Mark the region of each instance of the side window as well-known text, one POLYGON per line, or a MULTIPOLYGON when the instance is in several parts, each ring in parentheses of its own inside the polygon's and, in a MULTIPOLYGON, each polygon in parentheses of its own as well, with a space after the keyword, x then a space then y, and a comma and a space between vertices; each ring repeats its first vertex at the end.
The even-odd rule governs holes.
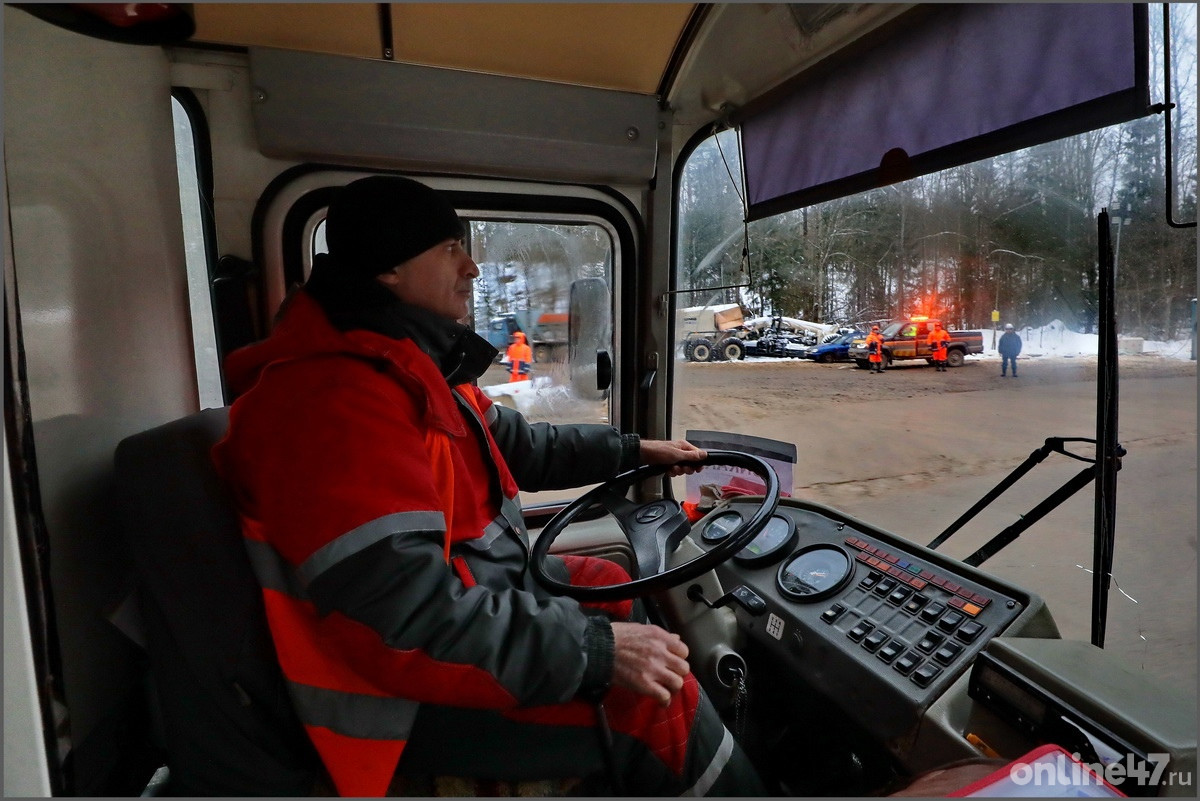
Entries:
MULTIPOLYGON (((603 225, 592 223, 571 224, 542 222, 471 220, 468 247, 481 272, 475 284, 474 329, 499 350, 499 360, 479 380, 479 385, 494 401, 521 411, 532 422, 609 422, 608 400, 583 397, 572 387, 569 342, 572 288, 582 281, 600 279, 611 288, 614 259, 613 237, 603 225), (505 355, 516 331, 523 333, 534 358, 527 375, 513 374, 505 355)), ((605 345, 612 354, 611 332, 605 345)), ((591 310, 608 314, 609 310, 591 310)))
POLYGON ((906 337, 912 337, 916 336, 917 332, 917 327, 914 325, 908 325, 903 328, 899 336, 906 337))

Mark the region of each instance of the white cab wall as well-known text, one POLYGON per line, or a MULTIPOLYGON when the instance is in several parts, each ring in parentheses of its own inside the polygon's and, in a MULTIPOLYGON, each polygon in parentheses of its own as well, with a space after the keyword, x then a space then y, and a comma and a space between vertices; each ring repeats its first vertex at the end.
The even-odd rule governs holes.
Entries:
POLYGON ((15 526, 7 444, 8 433, 5 429, 5 450, 3 458, 3 523, 4 661, 4 732, 3 797, 48 797, 51 791, 45 749, 40 735, 42 726, 31 642, 31 634, 15 526))
POLYGON ((128 701, 124 694, 135 692, 132 647, 103 617, 118 598, 127 574, 113 523, 111 472, 113 448, 125 436, 197 409, 171 117, 169 67, 161 48, 121 45, 68 33, 9 6, 4 7, 4 149, 16 279, 42 503, 51 543, 50 563, 80 793, 115 758, 107 729, 111 712, 128 701))

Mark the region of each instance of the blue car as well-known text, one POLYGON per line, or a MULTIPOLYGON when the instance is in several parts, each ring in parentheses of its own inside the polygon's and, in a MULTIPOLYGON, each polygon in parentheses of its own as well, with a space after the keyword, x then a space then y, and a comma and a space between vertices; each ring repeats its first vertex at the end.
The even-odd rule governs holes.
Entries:
POLYGON ((845 361, 849 359, 848 351, 853 340, 865 338, 866 333, 855 330, 841 333, 831 340, 812 347, 805 351, 804 357, 823 363, 829 363, 837 361, 845 361))

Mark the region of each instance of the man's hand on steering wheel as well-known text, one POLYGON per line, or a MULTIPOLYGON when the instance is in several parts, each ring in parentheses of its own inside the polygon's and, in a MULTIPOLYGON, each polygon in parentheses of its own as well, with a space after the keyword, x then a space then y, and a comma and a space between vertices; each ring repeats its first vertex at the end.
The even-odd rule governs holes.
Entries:
POLYGON ((693 464, 707 459, 707 452, 686 440, 641 440, 640 445, 640 460, 643 465, 672 465, 665 473, 671 477, 696 473, 703 469, 704 464, 693 464))

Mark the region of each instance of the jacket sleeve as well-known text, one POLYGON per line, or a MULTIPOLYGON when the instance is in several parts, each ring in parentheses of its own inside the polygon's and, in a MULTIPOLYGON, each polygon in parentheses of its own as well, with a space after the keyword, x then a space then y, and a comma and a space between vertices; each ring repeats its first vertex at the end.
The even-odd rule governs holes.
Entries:
MULTIPOLYGON (((321 391, 271 410, 273 419, 241 453, 255 465, 253 516, 262 522, 270 542, 297 574, 300 585, 322 619, 324 636, 353 671, 384 691, 414 700, 450 705, 498 708, 564 702, 588 682, 600 680, 606 635, 611 660, 611 632, 606 621, 589 618, 574 600, 539 596, 517 588, 497 590, 471 585, 444 558, 445 523, 439 489, 426 454, 424 432, 417 424, 423 410, 401 389, 376 391, 353 381, 333 382, 321 391)), ((516 573, 523 569, 523 553, 518 550, 516 573)))
POLYGON ((635 434, 622 434, 614 427, 598 424, 568 424, 530 423, 518 412, 498 404, 491 404, 488 415, 490 431, 520 489, 529 492, 578 487, 603 481, 638 465, 640 438, 635 434))
POLYGON ((585 614, 573 600, 541 597, 515 587, 499 591, 479 586, 468 586, 441 560, 442 547, 425 532, 411 531, 392 535, 340 562, 309 585, 309 592, 320 613, 341 615, 371 630, 386 646, 385 656, 356 666, 361 674, 397 694, 420 701, 455 706, 509 707, 561 703, 596 686, 606 686, 612 676, 612 626, 605 617, 585 614))

